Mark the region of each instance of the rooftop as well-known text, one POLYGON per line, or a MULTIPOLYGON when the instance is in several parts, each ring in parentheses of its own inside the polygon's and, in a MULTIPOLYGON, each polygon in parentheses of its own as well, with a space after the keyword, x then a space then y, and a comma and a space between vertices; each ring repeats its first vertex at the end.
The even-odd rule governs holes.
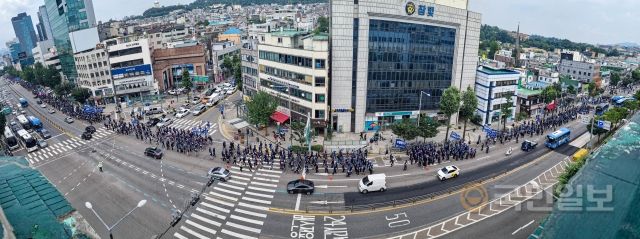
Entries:
POLYGON ((232 27, 228 29, 222 34, 242 34, 242 31, 240 29, 233 27, 232 27))
POLYGON ((324 33, 318 33, 313 36, 313 40, 320 41, 328 41, 329 37, 328 34, 324 33))
POLYGON ((289 37, 293 37, 306 34, 310 33, 307 31, 302 31, 293 29, 285 29, 283 30, 270 32, 271 35, 274 36, 289 37))
POLYGON ((526 97, 536 95, 538 95, 542 93, 542 90, 533 90, 521 87, 520 86, 517 90, 518 95, 526 97))
POLYGON ((519 75, 520 73, 516 71, 505 69, 497 69, 485 66, 480 66, 477 71, 489 75, 504 75, 515 74, 519 75))

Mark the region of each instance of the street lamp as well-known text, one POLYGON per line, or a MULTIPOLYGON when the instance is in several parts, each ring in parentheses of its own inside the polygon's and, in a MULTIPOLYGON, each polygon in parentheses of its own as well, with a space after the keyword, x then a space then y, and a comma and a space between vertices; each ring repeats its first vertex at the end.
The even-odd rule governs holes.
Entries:
POLYGON ((422 99, 422 95, 425 94, 430 97, 431 96, 430 94, 423 91, 420 91, 419 109, 418 120, 417 126, 419 126, 420 122, 421 110, 422 99))
POLYGON ((113 239, 112 233, 112 229, 119 224, 122 220, 130 215, 134 210, 143 206, 146 204, 147 200, 140 200, 137 205, 127 213, 114 224, 112 226, 108 226, 104 221, 97 213, 93 208, 91 203, 87 201, 86 203, 85 201, 85 207, 91 210, 94 214, 103 224, 107 229, 109 233, 109 239, 113 239))

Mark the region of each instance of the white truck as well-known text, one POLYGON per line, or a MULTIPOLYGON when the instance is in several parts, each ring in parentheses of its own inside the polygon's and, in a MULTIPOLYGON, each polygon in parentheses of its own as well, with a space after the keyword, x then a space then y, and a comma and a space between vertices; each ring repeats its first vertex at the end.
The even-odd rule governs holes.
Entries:
POLYGON ((384 174, 372 174, 365 177, 359 181, 359 183, 358 187, 360 192, 364 194, 365 194, 372 191, 378 191, 382 192, 386 190, 387 189, 386 182, 386 175, 384 174))

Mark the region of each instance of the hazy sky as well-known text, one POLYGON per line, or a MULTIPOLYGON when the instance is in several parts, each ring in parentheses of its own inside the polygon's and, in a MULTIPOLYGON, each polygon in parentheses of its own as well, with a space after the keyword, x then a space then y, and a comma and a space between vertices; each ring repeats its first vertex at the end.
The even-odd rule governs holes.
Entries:
MULTIPOLYGON (((510 30, 515 30, 519 21, 521 25, 521 32, 569 39, 574 41, 605 44, 625 42, 640 42, 640 33, 635 26, 640 18, 640 0, 470 0, 470 10, 482 13, 483 24, 495 25, 510 30)), ((33 23, 37 24, 37 10, 39 6, 44 4, 44 0, 0 0, 0 48, 6 48, 4 43, 15 37, 10 18, 25 10, 32 17, 33 23)), ((138 15, 153 5, 153 0, 93 0, 97 19, 105 21, 111 18, 119 19, 125 16, 138 15)), ((160 0, 161 5, 184 4, 194 0, 160 0)))

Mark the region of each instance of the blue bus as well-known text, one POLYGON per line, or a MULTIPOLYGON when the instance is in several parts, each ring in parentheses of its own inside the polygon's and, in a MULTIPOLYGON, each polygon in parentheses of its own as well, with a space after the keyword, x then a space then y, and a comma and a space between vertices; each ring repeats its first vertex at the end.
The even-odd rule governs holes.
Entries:
POLYGON ((19 102, 22 108, 24 108, 28 107, 28 101, 24 98, 19 98, 19 102))
POLYGON ((595 113, 597 115, 602 115, 608 110, 609 106, 609 104, 607 103, 601 103, 596 106, 595 113))
POLYGON ((43 127, 41 121, 37 118, 33 116, 28 116, 28 120, 31 125, 31 127, 37 131, 40 131, 42 128, 43 127))
POLYGON ((567 143, 569 143, 570 139, 570 130, 567 128, 560 128, 560 129, 548 135, 547 136, 547 140, 545 144, 548 148, 555 149, 567 143))

